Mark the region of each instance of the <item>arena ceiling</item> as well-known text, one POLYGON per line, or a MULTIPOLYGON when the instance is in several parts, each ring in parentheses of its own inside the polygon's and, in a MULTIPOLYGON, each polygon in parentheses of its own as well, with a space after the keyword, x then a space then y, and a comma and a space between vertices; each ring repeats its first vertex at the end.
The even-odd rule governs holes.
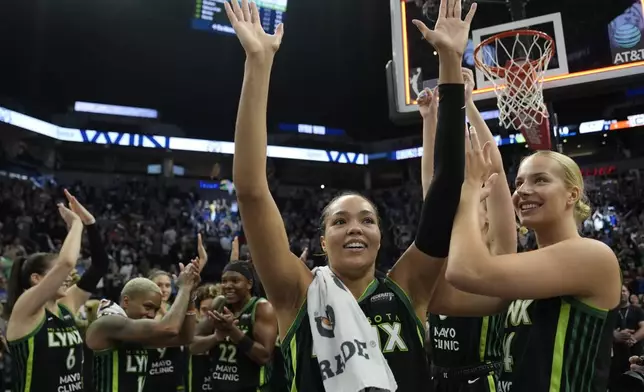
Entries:
MULTIPOLYGON (((76 100, 155 108, 161 112, 163 121, 178 124, 192 136, 222 139, 231 139, 241 82, 244 56, 235 38, 191 30, 189 21, 193 8, 191 1, 163 0, 87 0, 83 2, 68 0, 25 0, 18 2, 4 2, 0 8, 0 40, 3 50, 1 95, 17 100, 31 112, 40 115, 64 112, 76 100)), ((275 63, 269 108, 269 122, 308 123, 344 129, 356 140, 368 141, 418 134, 418 127, 396 128, 388 119, 384 66, 391 57, 389 6, 386 0, 291 0, 288 5, 285 40, 275 63)), ((583 0, 533 0, 528 6, 528 13, 539 14, 560 11, 577 19, 602 18, 607 22, 625 9, 633 0, 600 1, 602 13, 583 0)), ((475 25, 509 21, 509 16, 504 6, 481 4, 475 25)), ((575 28, 584 29, 581 21, 575 28)))

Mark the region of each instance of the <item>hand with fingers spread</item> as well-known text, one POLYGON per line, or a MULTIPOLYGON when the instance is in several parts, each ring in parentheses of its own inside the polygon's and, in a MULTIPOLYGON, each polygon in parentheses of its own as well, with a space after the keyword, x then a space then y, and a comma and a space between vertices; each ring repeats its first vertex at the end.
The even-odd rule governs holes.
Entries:
POLYGON ((478 136, 474 127, 469 127, 469 139, 466 137, 466 148, 465 177, 464 186, 469 191, 476 191, 481 193, 481 200, 488 196, 492 186, 498 177, 498 173, 491 173, 492 169, 492 164, 490 155, 491 145, 488 141, 481 147, 478 136))
POLYGON ((418 96, 417 101, 420 113, 423 119, 433 118, 437 118, 438 102, 438 93, 436 87, 435 89, 425 88, 418 96))
POLYGON ((68 208, 62 203, 58 203, 57 205, 59 213, 65 222, 67 226, 68 229, 71 228, 74 223, 82 223, 82 221, 80 217, 74 212, 68 208))
POLYGON ((65 188, 64 193, 68 201, 70 209, 79 216, 82 221, 84 225, 90 225, 95 223, 96 221, 93 215, 80 203, 78 201, 75 196, 74 196, 65 188))
POLYGON ((241 0, 241 6, 237 0, 233 0, 224 2, 225 9, 230 22, 247 55, 247 56, 256 55, 274 54, 279 49, 283 35, 283 24, 278 25, 274 35, 267 34, 262 27, 258 9, 255 1, 249 4, 249 0, 241 0))
POLYGON ((472 99, 473 89, 474 91, 475 85, 474 76, 472 70, 463 67, 462 70, 462 74, 465 86, 465 101, 466 103, 472 99))
POLYGON ((425 39, 432 44, 437 51, 442 55, 451 52, 456 54, 462 56, 465 50, 472 20, 475 14, 477 6, 476 3, 472 3, 470 10, 462 21, 462 17, 461 0, 441 0, 440 5, 438 18, 434 30, 429 29, 422 21, 414 19, 413 22, 420 31, 425 39))

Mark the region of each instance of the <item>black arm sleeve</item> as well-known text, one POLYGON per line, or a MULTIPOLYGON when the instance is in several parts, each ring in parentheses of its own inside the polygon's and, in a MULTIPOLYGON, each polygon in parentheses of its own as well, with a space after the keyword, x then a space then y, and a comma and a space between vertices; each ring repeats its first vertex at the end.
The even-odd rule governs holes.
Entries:
POLYGON ((444 258, 448 256, 452 226, 460 199, 461 187, 464 180, 465 160, 465 117, 464 84, 440 84, 439 89, 439 100, 437 128, 434 151, 434 176, 424 200, 415 241, 416 247, 427 255, 438 258, 444 258))
POLYGON ((102 241, 99 229, 96 224, 86 225, 91 257, 92 262, 90 266, 81 277, 77 284, 78 287, 87 292, 94 292, 99 281, 108 271, 109 260, 102 241))

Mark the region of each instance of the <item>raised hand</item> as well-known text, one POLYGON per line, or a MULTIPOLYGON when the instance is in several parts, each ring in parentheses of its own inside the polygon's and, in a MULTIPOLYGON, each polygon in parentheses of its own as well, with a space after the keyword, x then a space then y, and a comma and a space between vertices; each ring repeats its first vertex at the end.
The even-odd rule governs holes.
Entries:
POLYGON ((472 70, 463 67, 462 70, 462 74, 465 86, 465 102, 467 102, 472 99, 472 95, 475 85, 474 76, 472 70))
POLYGON ((241 7, 237 0, 231 0, 231 2, 226 1, 224 4, 227 15, 230 22, 247 55, 246 56, 268 54, 273 54, 279 49, 283 35, 283 24, 278 25, 274 35, 267 34, 263 29, 260 18, 257 6, 254 2, 249 5, 248 0, 242 0, 241 7))
POLYGON ((437 117, 438 99, 438 94, 436 89, 425 88, 418 96, 417 101, 419 107, 419 111, 421 115, 424 119, 426 118, 437 117))
POLYGON ((476 12, 477 4, 473 3, 469 11, 464 20, 461 19, 462 15, 461 0, 441 0, 438 18, 434 30, 429 29, 422 21, 414 19, 413 22, 420 31, 425 39, 432 44, 439 54, 446 54, 449 52, 462 56, 465 50, 470 29, 471 22, 476 12))
POLYGON ((490 142, 487 142, 481 147, 478 136, 474 127, 470 127, 469 132, 469 141, 466 137, 466 158, 465 179, 464 184, 471 185, 475 189, 482 192, 482 195, 489 194, 490 189, 499 174, 491 173, 492 165, 490 154, 491 146, 490 142))
POLYGON ((79 203, 75 196, 74 196, 65 188, 64 193, 67 199, 71 210, 79 216, 82 221, 84 225, 90 225, 96 222, 94 217, 83 205, 79 203))
POLYGON ((197 246, 198 254, 198 258, 200 269, 203 269, 208 260, 208 256, 205 248, 203 244, 202 236, 199 232, 198 237, 198 248, 197 246))
POLYGON ((181 263, 179 263, 180 273, 176 281, 178 287, 183 287, 191 289, 195 288, 199 284, 200 280, 200 274, 199 259, 195 258, 189 264, 185 266, 181 263))
POLYGON ((300 256, 299 255, 299 259, 303 262, 306 263, 308 259, 308 254, 309 250, 308 247, 305 247, 300 256))
POLYGON ((71 210, 66 207, 63 203, 58 203, 57 205, 59 213, 65 222, 69 230, 75 221, 76 222, 82 222, 80 217, 75 213, 71 210))

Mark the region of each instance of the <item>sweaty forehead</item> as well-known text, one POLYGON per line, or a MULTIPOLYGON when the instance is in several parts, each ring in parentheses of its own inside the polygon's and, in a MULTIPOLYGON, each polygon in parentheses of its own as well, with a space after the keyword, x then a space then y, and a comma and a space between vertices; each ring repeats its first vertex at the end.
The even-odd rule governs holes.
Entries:
POLYGON ((371 204, 364 198, 360 196, 356 195, 346 195, 339 198, 330 205, 328 211, 329 216, 339 213, 344 212, 351 214, 357 214, 363 211, 367 211, 375 213, 374 209, 371 204))
POLYGON ((560 168, 557 162, 549 158, 541 156, 535 155, 536 156, 531 156, 525 159, 521 164, 518 171, 517 176, 525 178, 538 173, 547 173, 554 176, 560 176, 561 172, 560 168))

